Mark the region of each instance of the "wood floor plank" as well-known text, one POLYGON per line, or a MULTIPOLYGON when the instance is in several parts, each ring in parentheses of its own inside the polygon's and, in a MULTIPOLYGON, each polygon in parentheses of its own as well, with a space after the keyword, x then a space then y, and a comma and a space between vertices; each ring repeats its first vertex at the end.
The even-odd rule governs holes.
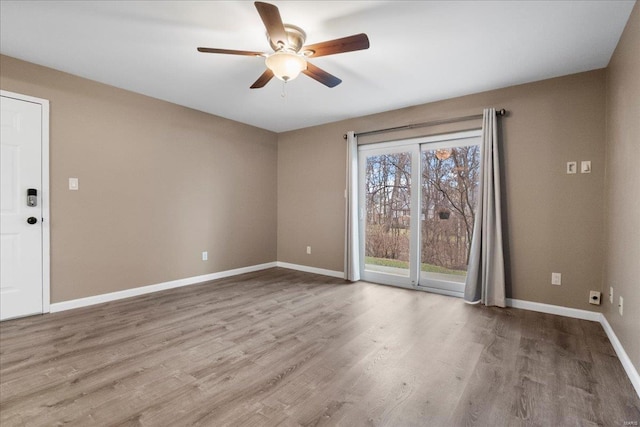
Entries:
POLYGON ((161 426, 201 425, 230 426, 368 425, 385 426, 510 426, 619 425, 640 420, 640 402, 600 324, 514 309, 501 309, 466 305, 460 299, 361 282, 352 285, 339 279, 277 268, 65 312, 0 322, 0 426, 100 425, 161 426))

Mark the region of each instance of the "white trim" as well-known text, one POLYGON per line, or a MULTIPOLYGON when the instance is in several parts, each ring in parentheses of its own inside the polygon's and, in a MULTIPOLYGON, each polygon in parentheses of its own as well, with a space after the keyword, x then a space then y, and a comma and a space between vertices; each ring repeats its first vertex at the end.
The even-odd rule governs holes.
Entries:
POLYGON ((535 302, 506 298, 506 305, 510 307, 551 314, 580 319, 598 322, 600 322, 601 316, 600 312, 595 312, 584 310, 535 302))
POLYGON ((282 262, 272 262, 268 263, 203 275, 135 288, 66 301, 50 304, 50 311, 51 313, 89 306, 136 296, 200 283, 241 274, 258 271, 270 268, 279 267, 322 275, 339 278, 344 278, 344 272, 306 266, 282 262))
POLYGON ((333 277, 338 278, 344 279, 344 271, 337 271, 319 268, 301 265, 278 261, 276 264, 277 267, 280 267, 299 271, 311 273, 333 277))
POLYGON ((0 90, 0 96, 37 104, 41 106, 41 187, 42 227, 42 313, 48 313, 50 310, 50 201, 49 151, 50 139, 50 113, 49 100, 44 99, 21 94, 4 90, 0 90))
POLYGON ((601 315, 600 322, 604 329, 615 351, 637 394, 640 398, 640 375, 633 364, 606 318, 603 313, 601 315))
POLYGON ((50 231, 51 227, 50 214, 50 173, 49 169, 50 119, 49 101, 42 99, 42 150, 41 154, 42 158, 42 196, 41 200, 42 204, 42 250, 43 298, 43 313, 50 312, 50 231))
POLYGON ((140 287, 104 294, 50 304, 50 312, 56 312, 79 308, 122 299, 145 294, 186 286, 223 278, 266 269, 276 267, 277 262, 268 263, 245 267, 208 274, 170 281, 162 283, 140 287))
POLYGON ((46 103, 48 106, 49 101, 45 99, 30 96, 9 91, 0 89, 0 96, 3 96, 20 100, 33 103, 40 104, 46 103))

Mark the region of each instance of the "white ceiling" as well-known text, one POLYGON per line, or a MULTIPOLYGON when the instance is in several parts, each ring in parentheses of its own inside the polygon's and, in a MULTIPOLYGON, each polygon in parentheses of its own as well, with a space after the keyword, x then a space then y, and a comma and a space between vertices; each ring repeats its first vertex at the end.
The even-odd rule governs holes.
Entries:
POLYGON ((139 93, 278 132, 569 74, 606 67, 636 1, 271 1, 278 6, 284 22, 302 27, 307 33, 307 45, 363 32, 369 35, 371 49, 312 59, 312 63, 341 78, 344 82, 332 90, 303 75, 286 85, 286 97, 282 98, 283 83, 274 78, 264 89, 248 89, 264 70, 262 58, 197 53, 196 46, 246 50, 270 51, 261 20, 252 1, 0 1, 0 53, 139 93))

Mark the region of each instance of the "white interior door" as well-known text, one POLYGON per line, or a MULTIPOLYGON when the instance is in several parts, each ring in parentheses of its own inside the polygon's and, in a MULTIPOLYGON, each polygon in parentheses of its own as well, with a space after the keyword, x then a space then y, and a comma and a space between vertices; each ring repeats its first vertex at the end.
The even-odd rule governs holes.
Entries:
POLYGON ((49 242, 44 237, 43 217, 44 213, 43 194, 46 190, 43 178, 43 145, 46 128, 43 123, 44 111, 48 106, 38 102, 31 102, 6 96, 4 91, 1 98, 0 116, 1 124, 0 149, 0 196, 1 202, 0 245, 0 320, 42 313, 48 305, 48 278, 45 285, 44 245, 49 242), (35 193, 35 197, 28 197, 29 193, 35 193))

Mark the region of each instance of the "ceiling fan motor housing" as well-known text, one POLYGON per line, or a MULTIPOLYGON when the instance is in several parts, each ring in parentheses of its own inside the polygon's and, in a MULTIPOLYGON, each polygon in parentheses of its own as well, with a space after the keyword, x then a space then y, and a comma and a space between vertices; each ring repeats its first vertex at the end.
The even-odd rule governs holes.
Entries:
POLYGON ((278 51, 284 49, 292 51, 298 53, 303 46, 305 42, 306 38, 306 33, 300 28, 294 25, 288 24, 284 24, 285 31, 287 36, 287 45, 283 47, 283 46, 278 45, 277 40, 275 43, 271 38, 267 32, 267 38, 271 47, 274 51, 278 51))

